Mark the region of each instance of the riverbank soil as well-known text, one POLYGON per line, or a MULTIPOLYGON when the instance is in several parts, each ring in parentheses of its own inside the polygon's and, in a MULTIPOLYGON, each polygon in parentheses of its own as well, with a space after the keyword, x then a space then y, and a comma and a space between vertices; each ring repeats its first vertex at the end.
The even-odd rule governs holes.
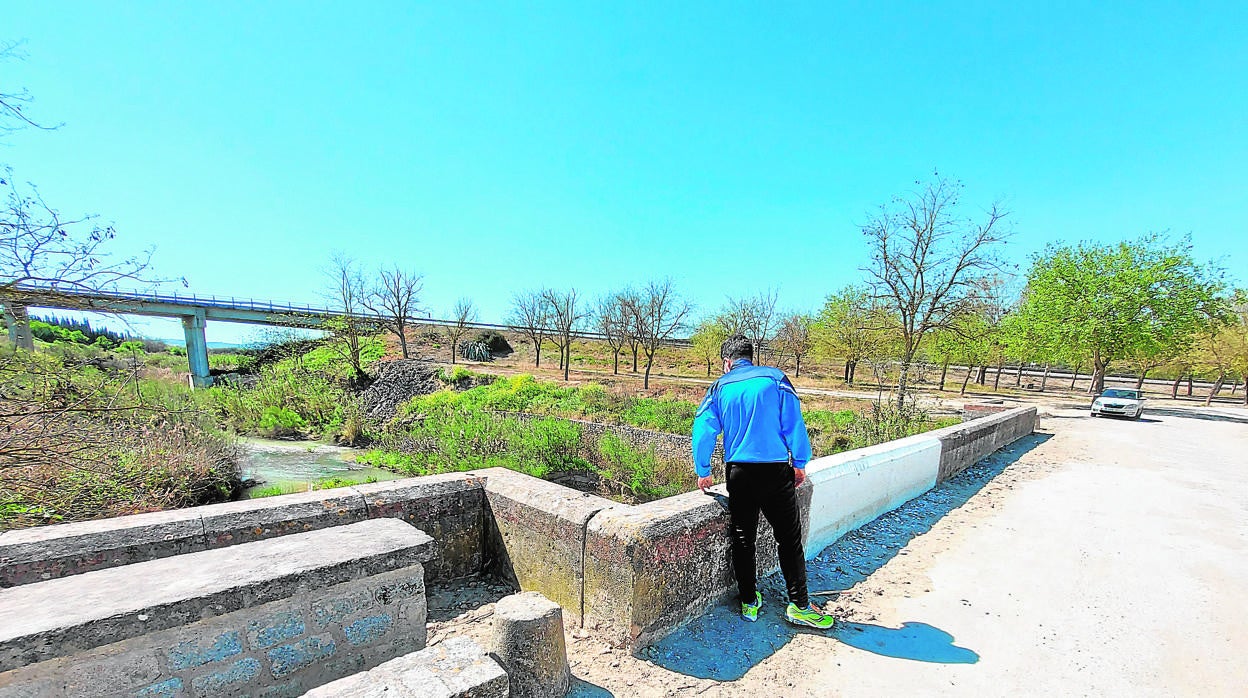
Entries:
POLYGON ((1228 408, 1156 407, 1141 421, 1089 418, 1083 406, 1045 408, 1040 433, 997 455, 922 498, 848 536, 811 563, 811 586, 842 621, 831 633, 796 632, 782 622, 778 579, 767 580, 764 615, 756 625, 741 622, 726 604, 639 656, 609 647, 590 633, 569 630, 569 653, 581 696, 1157 695, 1240 696, 1248 682, 1248 562, 1248 411, 1228 408))

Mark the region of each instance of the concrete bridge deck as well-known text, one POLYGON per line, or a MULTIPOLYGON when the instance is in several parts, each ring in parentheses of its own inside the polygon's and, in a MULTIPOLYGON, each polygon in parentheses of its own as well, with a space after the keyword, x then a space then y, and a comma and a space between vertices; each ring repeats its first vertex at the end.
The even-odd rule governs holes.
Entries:
POLYGON ((812 590, 848 589, 829 603, 845 620, 831 636, 793 631, 779 621, 779 586, 774 584, 759 624, 747 625, 727 611, 709 614, 639 657, 604 649, 592 637, 570 638, 570 655, 585 696, 934 696, 953 695, 1242 696, 1248 683, 1248 429, 1248 410, 1165 408, 1140 422, 1090 418, 1074 407, 1049 409, 1039 433, 844 539, 812 564, 812 590))

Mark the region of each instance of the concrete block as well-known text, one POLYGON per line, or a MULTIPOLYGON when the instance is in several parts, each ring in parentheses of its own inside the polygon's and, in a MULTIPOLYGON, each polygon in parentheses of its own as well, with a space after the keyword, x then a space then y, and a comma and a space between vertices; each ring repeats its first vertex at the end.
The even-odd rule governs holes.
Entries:
POLYGON ((5 532, 0 538, 0 588, 32 583, 164 557, 198 551, 207 548, 203 526, 198 509, 183 509, 104 519, 92 521, 36 527, 5 532))
POLYGON ((453 579, 477 574, 481 571, 484 512, 484 478, 475 474, 453 473, 359 485, 351 488, 362 496, 372 517, 399 518, 430 534, 437 544, 437 557, 427 565, 431 580, 453 579))
POLYGON ((495 468, 478 472, 486 476, 487 528, 487 543, 491 558, 490 568, 500 577, 510 581, 522 590, 539 592, 564 608, 574 623, 579 626, 583 615, 583 578, 586 525, 595 514, 619 506, 608 500, 505 469, 495 468))
POLYGON ((537 592, 523 592, 501 599, 495 606, 489 652, 505 669, 509 678, 511 696, 515 698, 561 698, 569 691, 571 675, 567 658, 561 608, 537 592))
POLYGON ((250 648, 257 650, 267 649, 277 644, 297 637, 306 631, 305 624, 298 614, 290 610, 286 610, 266 617, 250 621, 247 627, 247 641, 250 648))
POLYGON ((322 635, 307 638, 291 644, 278 646, 268 651, 266 655, 270 663, 270 671, 273 677, 279 679, 289 675, 316 662, 333 656, 337 649, 336 644, 330 635, 322 635))
POLYGON ((0 590, 0 671, 67 655, 109 643, 191 623, 209 614, 229 613, 388 570, 403 569, 429 557, 434 546, 427 535, 401 521, 381 519, 341 527, 146 562, 0 590))
POLYGON ((238 632, 232 631, 201 641, 190 640, 179 643, 168 652, 169 665, 176 671, 183 670, 218 661, 242 652, 242 640, 238 632))
POLYGON ((175 678, 164 680, 141 689, 137 691, 133 694, 135 698, 174 698, 182 693, 184 686, 181 678, 175 678))
POLYGON ((467 638, 455 637, 435 646, 388 661, 367 672, 357 674, 311 689, 304 698, 504 698, 508 697, 508 676, 497 662, 487 656, 482 648, 467 638))
POLYGON ((192 688, 194 695, 198 698, 216 698, 220 696, 238 695, 245 692, 245 687, 259 678, 261 673, 261 665, 258 660, 249 657, 238 661, 218 671, 195 678, 192 682, 192 688))

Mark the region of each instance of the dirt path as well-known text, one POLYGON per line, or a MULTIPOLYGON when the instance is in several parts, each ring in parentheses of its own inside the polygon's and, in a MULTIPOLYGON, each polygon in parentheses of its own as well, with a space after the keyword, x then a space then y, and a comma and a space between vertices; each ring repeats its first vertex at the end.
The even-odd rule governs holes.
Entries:
MULTIPOLYGON (((1164 695, 1243 695, 1248 675, 1248 412, 1229 408, 1199 409, 1165 406, 1140 422, 1088 418, 1083 410, 1048 408, 1040 433, 978 465, 955 480, 846 537, 810 564, 811 587, 843 621, 828 635, 793 631, 779 619, 780 580, 768 579, 763 619, 752 625, 741 622, 730 608, 718 608, 636 658, 579 631, 569 632, 569 655, 580 684, 574 695, 591 696, 1164 695)), ((490 609, 467 612, 473 618, 490 609)))

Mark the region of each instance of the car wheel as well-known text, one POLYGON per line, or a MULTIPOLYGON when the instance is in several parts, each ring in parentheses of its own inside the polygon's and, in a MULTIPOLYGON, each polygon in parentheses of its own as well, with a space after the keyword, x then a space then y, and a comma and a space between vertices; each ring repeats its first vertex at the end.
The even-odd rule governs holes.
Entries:
POLYGON ((1096 418, 1098 415, 1098 413, 1094 411, 1089 413, 1091 418, 1096 418))

